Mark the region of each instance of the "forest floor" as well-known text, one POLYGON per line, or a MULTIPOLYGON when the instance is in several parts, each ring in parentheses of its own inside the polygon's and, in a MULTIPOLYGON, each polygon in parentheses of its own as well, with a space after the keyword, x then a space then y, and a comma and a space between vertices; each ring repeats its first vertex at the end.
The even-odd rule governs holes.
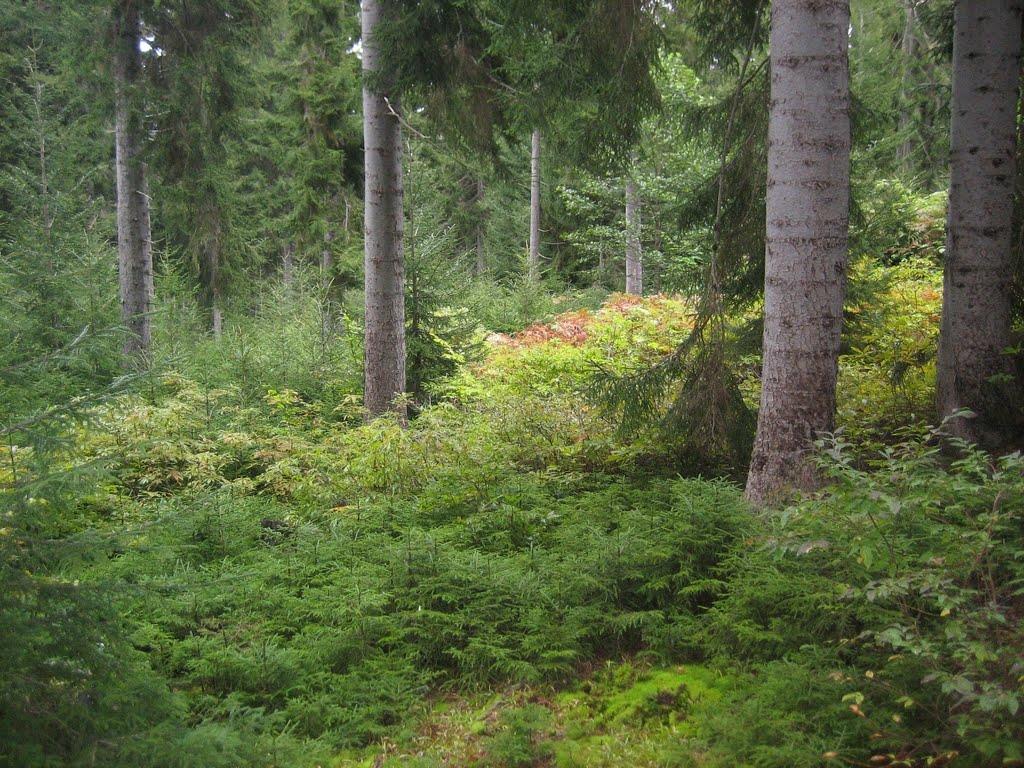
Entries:
POLYGON ((632 660, 602 662, 596 669, 583 670, 572 683, 561 687, 520 685, 468 694, 436 696, 425 704, 426 710, 409 733, 340 759, 339 768, 375 768, 386 765, 454 767, 475 765, 552 766, 559 768, 610 768, 620 766, 651 768, 678 763, 684 754, 699 760, 702 744, 695 737, 699 724, 720 701, 730 678, 700 665, 651 666, 632 660))
MULTIPOLYGON (((32 701, 9 726, 28 761, 39 751, 31 732, 41 710, 72 753, 81 732, 107 730, 93 764, 179 768, 441 768, 708 767, 814 768, 828 762, 909 768, 938 768, 956 752, 969 752, 971 765, 1012 765, 1021 760, 1019 586, 1024 583, 1024 458, 967 451, 957 463, 942 458, 921 418, 933 389, 937 302, 934 271, 910 263, 877 276, 871 300, 851 309, 851 342, 841 362, 838 415, 847 433, 821 448, 828 489, 782 510, 753 514, 736 479, 743 469, 652 420, 630 431, 592 395, 594 375, 627 377, 664 359, 693 325, 693 304, 676 297, 612 298, 599 309, 568 312, 514 334, 491 336, 476 359, 458 363, 407 427, 388 417, 364 424, 358 396, 358 365, 345 380, 332 368, 318 383, 305 364, 285 376, 259 361, 249 345, 215 346, 199 374, 171 370, 69 422, 72 437, 43 452, 16 450, 0 472, 23 479, 25 525, 48 530, 48 571, 7 570, 22 597, 3 609, 12 656, 52 677, 54 658, 66 658, 60 684, 41 688, 27 675, 9 701, 32 701), (55 606, 60 622, 23 605, 55 606)), ((311 316, 307 333, 272 337, 294 349, 320 350, 320 321, 311 316)), ((24 535, 6 523, 0 538, 8 563, 22 563, 24 535)), ((735 372, 741 398, 756 403, 756 366, 741 364, 735 372)), ((728 331, 739 338, 748 319, 740 317, 728 331)))

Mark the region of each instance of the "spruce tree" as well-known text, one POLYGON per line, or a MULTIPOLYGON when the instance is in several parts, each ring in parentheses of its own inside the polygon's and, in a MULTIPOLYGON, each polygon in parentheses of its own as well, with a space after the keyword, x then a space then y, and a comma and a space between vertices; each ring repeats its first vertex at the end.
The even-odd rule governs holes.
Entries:
POLYGON ((980 0, 956 3, 953 63, 953 90, 951 136, 951 173, 944 272, 943 309, 938 362, 938 407, 949 433, 994 449, 1020 439, 1023 418, 1021 382, 1008 353, 1012 343, 1012 234, 1017 133, 1018 82, 1020 69, 1022 4, 1017 0, 980 0), (964 409, 974 412, 975 419, 954 415, 964 409))
POLYGON ((394 7, 386 0, 362 0, 363 115, 365 156, 365 261, 364 404, 369 415, 376 416, 393 409, 404 418, 405 406, 402 398, 406 385, 403 234, 402 139, 400 103, 388 79, 388 65, 375 35, 381 20, 394 7))
POLYGON ((771 90, 769 136, 763 359, 758 427, 746 488, 747 498, 757 504, 769 503, 791 489, 811 489, 817 484, 810 453, 815 437, 833 429, 838 358, 844 296, 848 232, 850 147, 848 46, 849 0, 773 0, 771 27, 771 90))

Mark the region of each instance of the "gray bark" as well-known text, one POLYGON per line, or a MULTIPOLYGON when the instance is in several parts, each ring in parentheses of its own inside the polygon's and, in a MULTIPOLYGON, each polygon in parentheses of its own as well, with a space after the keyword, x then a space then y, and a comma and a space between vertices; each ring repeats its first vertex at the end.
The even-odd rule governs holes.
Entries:
POLYGON ((771 503, 793 489, 813 489, 817 479, 808 454, 815 436, 834 428, 836 379, 847 259, 850 142, 848 46, 849 0, 772 0, 771 37, 771 89, 769 123, 763 356, 762 385, 757 432, 746 489, 747 498, 756 504, 771 503))
POLYGON ((539 280, 540 266, 540 230, 541 208, 541 134, 539 130, 535 129, 532 134, 531 147, 531 186, 528 276, 531 281, 539 280))
POLYGON ((954 418, 945 424, 950 434, 997 449, 1020 428, 1019 389, 1014 384, 1009 358, 1002 353, 1011 343, 1012 220, 1014 196, 1017 97, 1020 63, 1022 3, 1018 0, 961 0, 955 6, 951 135, 951 171, 944 276, 943 310, 938 359, 938 408, 943 419, 963 408, 978 414, 976 419, 954 418), (1010 373, 1010 381, 1002 382, 991 377, 1010 373))
POLYGON ((374 30, 382 16, 383 3, 379 0, 363 0, 361 7, 362 30, 363 104, 365 163, 365 270, 364 405, 372 417, 395 409, 403 418, 406 410, 400 398, 406 387, 403 228, 402 145, 398 101, 371 87, 371 78, 381 70, 381 55, 374 39, 374 30))
POLYGON ((625 200, 626 244, 626 281, 625 290, 627 294, 640 296, 643 292, 643 270, 642 253, 640 237, 640 200, 635 180, 632 175, 627 179, 625 200))
POLYGON ((115 91, 115 162, 117 201, 118 259, 119 289, 122 322, 127 330, 123 351, 128 357, 136 357, 148 350, 151 342, 151 319, 153 287, 153 271, 148 198, 144 164, 140 158, 143 126, 136 104, 138 81, 141 71, 141 59, 138 46, 140 17, 133 2, 119 2, 115 10, 116 37, 113 64, 115 91))
POLYGON ((913 63, 917 53, 917 39, 916 35, 917 17, 917 0, 903 0, 904 10, 904 27, 901 44, 903 70, 901 85, 898 129, 903 139, 897 151, 897 158, 902 170, 909 173, 912 169, 911 161, 913 150, 913 141, 910 133, 912 121, 911 100, 913 63))

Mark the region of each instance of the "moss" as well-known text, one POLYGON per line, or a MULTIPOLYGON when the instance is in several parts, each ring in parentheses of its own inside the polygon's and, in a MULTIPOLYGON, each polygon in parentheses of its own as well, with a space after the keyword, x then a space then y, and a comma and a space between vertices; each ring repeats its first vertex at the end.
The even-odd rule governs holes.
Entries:
POLYGON ((691 696, 684 676, 674 671, 663 671, 654 674, 610 698, 604 708, 604 718, 611 723, 634 723, 639 724, 650 721, 673 722, 687 718, 691 705, 691 696))
MULTIPOLYGON (((481 692, 464 697, 447 697, 435 701, 411 738, 399 739, 384 766, 487 765, 542 765, 557 768, 610 768, 627 765, 637 768, 663 768, 670 765, 689 765, 702 754, 703 744, 697 739, 713 709, 734 683, 733 679, 717 670, 701 666, 648 667, 632 661, 613 662, 569 688, 556 692, 544 687, 520 686, 499 692, 481 692)), ((380 755, 375 749, 338 761, 338 768, 356 768, 380 764, 366 755, 380 755)))

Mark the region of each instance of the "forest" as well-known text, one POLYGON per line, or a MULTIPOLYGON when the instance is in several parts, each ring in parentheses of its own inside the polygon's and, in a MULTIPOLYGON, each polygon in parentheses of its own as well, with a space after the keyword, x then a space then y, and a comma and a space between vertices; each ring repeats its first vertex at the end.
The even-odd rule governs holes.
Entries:
POLYGON ((1021 0, 0 0, 0 468, 0 765, 15 768, 814 768, 1024 767, 1024 132, 1021 0))

